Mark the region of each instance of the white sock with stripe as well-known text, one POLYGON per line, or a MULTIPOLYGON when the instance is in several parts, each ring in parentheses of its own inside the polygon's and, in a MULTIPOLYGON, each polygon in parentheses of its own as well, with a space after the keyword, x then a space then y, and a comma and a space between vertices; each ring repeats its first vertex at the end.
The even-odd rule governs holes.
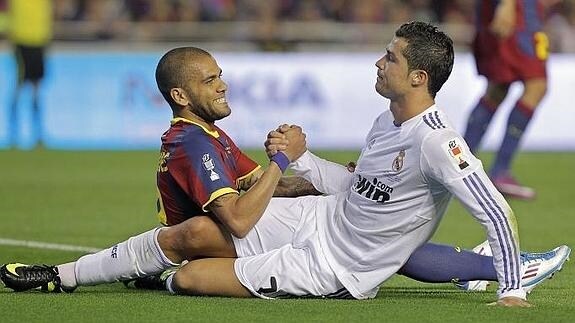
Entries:
MULTIPOLYGON (((157 237, 162 228, 156 228, 133 237, 116 245, 96 253, 84 256, 77 260, 75 264, 75 278, 78 285, 94 285, 131 279, 161 273, 164 269, 179 265, 170 261, 165 255, 158 244, 157 237)), ((67 283, 72 280, 66 279, 67 283)), ((63 283, 64 287, 68 285, 63 283)))

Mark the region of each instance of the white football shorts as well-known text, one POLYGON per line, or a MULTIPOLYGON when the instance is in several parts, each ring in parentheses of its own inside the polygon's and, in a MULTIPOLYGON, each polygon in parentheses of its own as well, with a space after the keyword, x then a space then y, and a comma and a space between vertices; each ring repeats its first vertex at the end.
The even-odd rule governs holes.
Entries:
POLYGON ((305 196, 296 198, 272 198, 266 210, 260 219, 254 227, 244 238, 240 239, 232 236, 233 241, 236 251, 238 257, 245 257, 264 253, 271 250, 279 248, 292 242, 295 232, 300 225, 304 214, 311 212, 312 207, 315 202, 315 196, 305 196))
POLYGON ((239 258, 234 262, 234 270, 239 280, 253 295, 263 298, 308 297, 343 298, 353 298, 339 281, 326 260, 319 243, 315 210, 317 202, 317 197, 303 197, 301 198, 273 199, 265 214, 252 231, 243 239, 234 239, 239 258))

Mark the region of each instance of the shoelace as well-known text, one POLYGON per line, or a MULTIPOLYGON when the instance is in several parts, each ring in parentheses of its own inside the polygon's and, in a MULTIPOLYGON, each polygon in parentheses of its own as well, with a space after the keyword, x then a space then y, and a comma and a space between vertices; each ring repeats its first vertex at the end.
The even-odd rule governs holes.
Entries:
POLYGON ((22 269, 22 273, 25 278, 32 281, 39 281, 41 282, 52 281, 57 274, 56 268, 46 265, 35 265, 30 267, 22 269))
POLYGON ((535 262, 537 261, 546 260, 552 257, 553 257, 554 253, 552 252, 549 252, 545 253, 521 253, 520 255, 522 264, 527 263, 535 262))

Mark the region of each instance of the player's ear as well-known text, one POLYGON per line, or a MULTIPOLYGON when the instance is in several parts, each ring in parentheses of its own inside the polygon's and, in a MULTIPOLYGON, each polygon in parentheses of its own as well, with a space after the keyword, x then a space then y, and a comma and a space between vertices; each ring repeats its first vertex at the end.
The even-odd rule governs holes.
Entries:
POLYGON ((410 73, 411 75, 411 82, 412 86, 420 86, 425 84, 428 80, 428 76, 426 72, 422 70, 415 70, 410 73))
POLYGON ((187 93, 181 88, 174 88, 170 89, 170 96, 175 103, 181 106, 186 106, 189 104, 189 100, 187 97, 187 93))

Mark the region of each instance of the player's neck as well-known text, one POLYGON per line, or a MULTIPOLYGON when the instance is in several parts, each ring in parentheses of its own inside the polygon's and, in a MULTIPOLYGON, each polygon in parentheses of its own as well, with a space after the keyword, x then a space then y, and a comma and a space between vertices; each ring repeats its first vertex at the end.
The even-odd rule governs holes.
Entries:
POLYGON ((180 113, 174 114, 174 118, 183 118, 191 121, 202 126, 203 127, 208 130, 214 130, 214 123, 207 122, 202 118, 198 116, 192 112, 188 110, 183 110, 178 112, 180 113))
POLYGON ((435 104, 434 100, 429 97, 427 98, 404 99, 402 100, 392 101, 390 104, 390 109, 394 117, 394 124, 399 125, 412 118, 418 115, 434 104, 435 104))

